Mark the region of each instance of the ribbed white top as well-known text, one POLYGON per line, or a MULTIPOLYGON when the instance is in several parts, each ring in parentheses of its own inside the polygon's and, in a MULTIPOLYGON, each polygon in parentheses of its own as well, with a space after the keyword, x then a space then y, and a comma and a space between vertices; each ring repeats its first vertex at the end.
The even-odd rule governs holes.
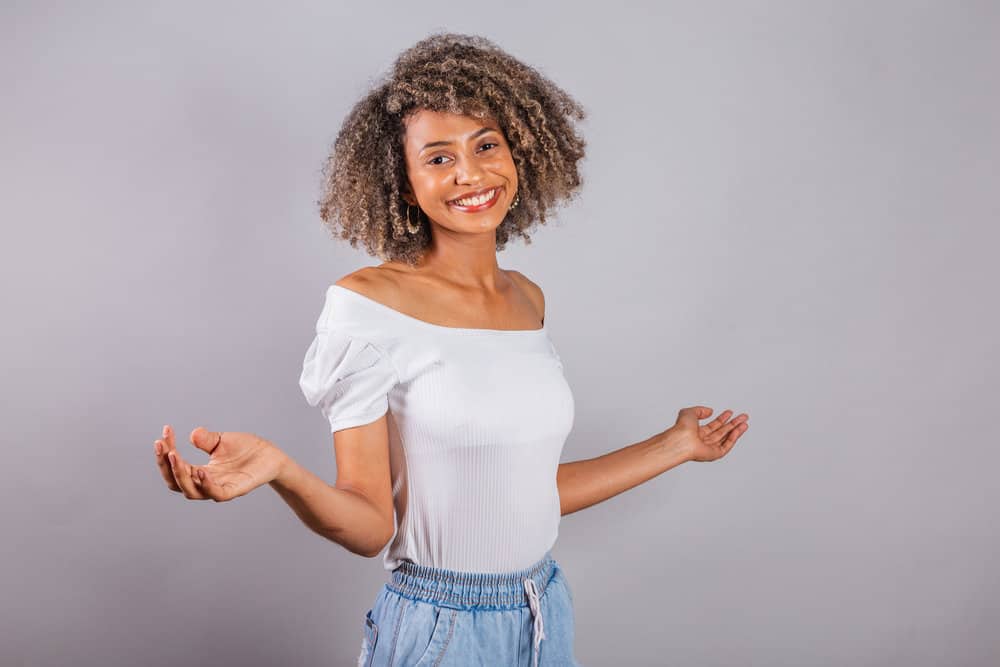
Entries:
POLYGON ((390 572, 404 561, 451 570, 494 573, 525 569, 543 557, 557 539, 560 510, 556 476, 561 451, 574 421, 574 400, 559 357, 545 327, 528 331, 446 327, 414 318, 346 288, 331 285, 316 325, 316 335, 305 355, 300 385, 309 405, 320 407, 333 432, 372 422, 387 412, 396 530, 382 561, 390 572))

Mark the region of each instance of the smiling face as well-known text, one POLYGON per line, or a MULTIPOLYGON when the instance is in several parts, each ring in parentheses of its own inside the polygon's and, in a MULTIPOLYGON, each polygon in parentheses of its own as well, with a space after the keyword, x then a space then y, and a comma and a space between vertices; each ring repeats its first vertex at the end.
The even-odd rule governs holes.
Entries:
POLYGON ((478 231, 493 230, 501 224, 517 193, 517 172, 507 140, 494 120, 422 109, 407 118, 404 147, 410 191, 403 195, 409 204, 418 205, 434 223, 455 231, 478 231))

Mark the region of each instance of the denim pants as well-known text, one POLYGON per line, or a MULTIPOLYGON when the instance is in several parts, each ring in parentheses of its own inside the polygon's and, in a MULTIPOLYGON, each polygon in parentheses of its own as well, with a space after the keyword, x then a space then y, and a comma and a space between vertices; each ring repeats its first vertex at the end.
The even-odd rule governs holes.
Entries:
POLYGON ((480 665, 494 667, 580 667, 573 654, 574 624, 571 595, 563 570, 547 552, 545 557, 527 569, 506 573, 457 572, 405 562, 395 570, 364 619, 362 648, 357 667, 468 667, 480 665))

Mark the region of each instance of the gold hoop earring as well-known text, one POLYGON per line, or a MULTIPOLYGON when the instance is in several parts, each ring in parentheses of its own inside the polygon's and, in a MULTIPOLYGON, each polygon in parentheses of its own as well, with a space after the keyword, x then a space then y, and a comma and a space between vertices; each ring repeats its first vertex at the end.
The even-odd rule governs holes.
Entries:
POLYGON ((419 216, 420 210, 417 206, 417 216, 418 224, 414 225, 411 221, 410 211, 411 207, 407 202, 406 207, 406 217, 407 225, 406 225, 408 233, 412 234, 416 234, 420 231, 419 220, 419 216))

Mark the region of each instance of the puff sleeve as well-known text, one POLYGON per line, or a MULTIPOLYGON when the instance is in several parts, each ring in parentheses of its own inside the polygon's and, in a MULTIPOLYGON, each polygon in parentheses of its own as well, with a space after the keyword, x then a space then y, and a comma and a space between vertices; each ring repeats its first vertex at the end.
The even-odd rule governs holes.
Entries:
POLYGON ((316 335, 306 352, 299 385, 309 405, 320 408, 330 425, 332 432, 369 423, 376 420, 388 411, 388 393, 397 382, 395 369, 383 351, 364 338, 330 329, 317 328, 316 335))

